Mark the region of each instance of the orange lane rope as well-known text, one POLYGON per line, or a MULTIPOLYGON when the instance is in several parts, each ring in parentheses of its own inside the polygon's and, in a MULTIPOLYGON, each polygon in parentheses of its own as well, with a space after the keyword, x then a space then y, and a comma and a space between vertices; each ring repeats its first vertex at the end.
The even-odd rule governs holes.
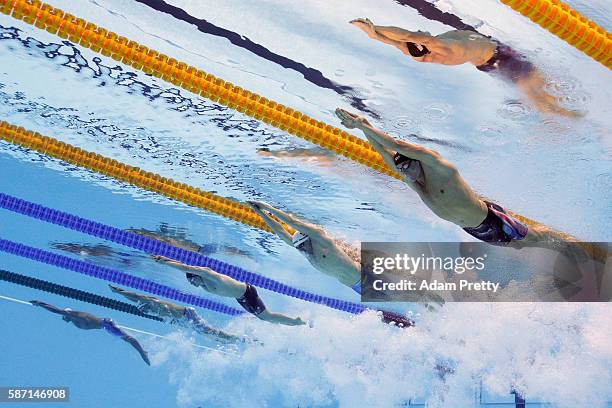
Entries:
MULTIPOLYGON (((15 126, 0 120, 0 139, 59 159, 156 193, 184 203, 269 232, 273 232, 261 217, 252 210, 248 205, 210 193, 188 185, 120 162, 95 153, 86 151, 74 146, 23 128, 15 126)), ((291 234, 295 231, 290 227, 285 225, 286 230, 291 234)))
POLYGON ((568 43, 612 70, 612 35, 603 28, 559 0, 501 0, 502 2, 568 43))

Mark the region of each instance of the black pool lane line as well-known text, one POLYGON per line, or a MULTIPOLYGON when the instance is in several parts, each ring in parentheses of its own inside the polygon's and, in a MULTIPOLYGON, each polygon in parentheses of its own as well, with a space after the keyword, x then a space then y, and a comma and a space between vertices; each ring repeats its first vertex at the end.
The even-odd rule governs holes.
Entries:
POLYGON ((167 3, 162 0, 134 0, 139 3, 143 4, 160 12, 170 15, 179 20, 196 26, 200 32, 216 36, 225 38, 238 47, 245 49, 260 57, 284 67, 301 73, 306 80, 322 88, 330 89, 341 95, 349 102, 351 106, 360 111, 368 114, 378 119, 381 116, 367 107, 362 98, 357 97, 358 91, 351 87, 338 84, 327 78, 319 71, 313 68, 308 67, 287 57, 275 53, 263 46, 252 41, 246 37, 234 32, 215 25, 203 19, 196 18, 180 8, 167 3))
POLYGON ((395 0, 395 2, 403 6, 411 7, 419 12, 419 14, 428 19, 433 21, 437 21, 454 28, 458 30, 465 30, 477 32, 477 29, 470 25, 465 23, 456 15, 439 10, 434 4, 429 2, 426 0, 395 0))

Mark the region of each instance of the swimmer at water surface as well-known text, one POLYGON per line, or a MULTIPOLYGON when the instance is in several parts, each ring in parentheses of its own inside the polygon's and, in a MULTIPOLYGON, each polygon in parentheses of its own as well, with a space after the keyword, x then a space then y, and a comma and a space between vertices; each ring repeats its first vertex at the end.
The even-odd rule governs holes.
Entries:
POLYGON ((137 304, 138 309, 143 313, 158 316, 171 324, 178 325, 191 329, 201 334, 210 335, 223 342, 234 342, 239 340, 239 338, 216 328, 210 326, 196 311, 193 307, 188 307, 179 305, 148 295, 141 294, 123 289, 113 285, 109 285, 111 290, 137 304))
POLYGON ((418 62, 431 63, 446 65, 460 65, 466 63, 474 65, 478 70, 497 75, 516 84, 519 88, 536 106, 542 112, 549 112, 558 114, 568 117, 576 117, 583 116, 578 112, 566 109, 560 106, 556 98, 545 91, 546 80, 541 72, 530 62, 510 47, 488 37, 469 30, 454 30, 435 36, 423 31, 410 31, 399 27, 374 25, 372 21, 366 18, 358 18, 349 22, 363 31, 371 38, 395 47, 418 62))

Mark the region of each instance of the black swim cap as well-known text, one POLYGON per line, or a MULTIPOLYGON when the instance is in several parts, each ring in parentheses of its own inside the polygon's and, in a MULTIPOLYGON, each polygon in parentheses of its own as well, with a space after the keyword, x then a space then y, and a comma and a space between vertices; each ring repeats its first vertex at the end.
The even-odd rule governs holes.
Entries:
MULTIPOLYGON (((190 273, 186 273, 186 277, 189 282, 193 285, 191 282, 191 279, 195 277, 197 277, 200 275, 190 273)), ((194 286, 196 286, 195 284, 194 286)))
POLYGON ((430 51, 425 45, 419 44, 422 48, 420 50, 416 43, 410 42, 406 42, 410 55, 414 57, 421 57, 425 55, 430 53, 430 51))

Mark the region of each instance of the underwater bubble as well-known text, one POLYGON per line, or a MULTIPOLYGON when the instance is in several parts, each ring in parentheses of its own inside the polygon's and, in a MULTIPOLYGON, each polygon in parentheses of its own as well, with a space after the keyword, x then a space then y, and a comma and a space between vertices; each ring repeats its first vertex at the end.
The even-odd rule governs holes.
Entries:
POLYGON ((486 125, 481 125, 476 128, 479 132, 483 144, 490 146, 500 146, 506 144, 507 142, 502 129, 498 128, 494 126, 486 125))
POLYGON ((570 94, 567 94, 560 97, 558 99, 559 104, 565 108, 570 109, 577 109, 582 108, 590 103, 592 98, 590 94, 585 91, 578 91, 570 94))
POLYGON ((452 110, 451 105, 444 103, 435 103, 437 104, 432 104, 425 107, 423 114, 423 116, 426 120, 438 122, 443 121, 448 118, 452 110))
POLYGON ((334 72, 335 77, 336 76, 339 77, 343 77, 345 74, 345 70, 341 69, 339 69, 334 72))
POLYGON ((600 188, 607 189, 612 189, 612 173, 607 172, 609 173, 604 173, 600 174, 595 177, 595 185, 600 188))
POLYGON ((389 180, 391 181, 386 182, 386 186, 389 190, 394 191, 406 191, 410 190, 410 188, 406 183, 399 181, 393 180, 389 180))
POLYGON ((419 125, 418 121, 411 117, 406 115, 401 115, 394 118, 390 121, 393 128, 401 130, 408 130, 415 129, 419 125))
POLYGON ((547 82, 545 86, 546 91, 552 95, 557 96, 563 96, 572 93, 580 87, 580 82, 573 78, 561 78, 557 77, 555 78, 550 78, 547 82))
POLYGON ((510 100, 505 102, 504 102, 502 106, 497 110, 497 114, 503 118, 512 120, 517 121, 524 120, 532 114, 532 110, 529 106, 518 100, 510 100))

